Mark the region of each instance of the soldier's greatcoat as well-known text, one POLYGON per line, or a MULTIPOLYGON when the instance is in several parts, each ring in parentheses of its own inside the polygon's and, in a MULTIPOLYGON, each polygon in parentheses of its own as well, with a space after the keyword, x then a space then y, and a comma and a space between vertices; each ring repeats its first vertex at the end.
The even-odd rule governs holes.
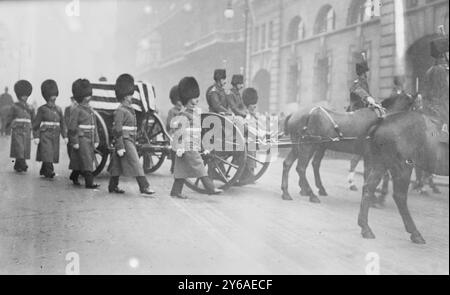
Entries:
POLYGON ((350 104, 349 111, 355 111, 359 109, 367 107, 367 104, 366 99, 371 96, 368 83, 366 78, 360 77, 356 80, 355 80, 350 90, 350 104))
POLYGON ((33 134, 34 138, 39 138, 40 140, 37 151, 36 159, 38 162, 59 163, 60 137, 67 138, 67 133, 66 126, 61 108, 52 104, 46 104, 40 107, 39 107, 34 121, 33 122, 33 134))
MULTIPOLYGON (((201 154, 199 152, 199 147, 195 145, 195 138, 192 140, 188 150, 187 149, 181 157, 177 156, 175 160, 174 177, 175 179, 200 178, 208 176, 201 154)), ((187 109, 180 113, 179 116, 186 117, 189 121, 191 130, 187 130, 191 135, 200 134, 191 128, 194 128, 193 114, 193 110, 187 109)), ((184 144, 180 145, 174 141, 173 148, 175 152, 179 148, 184 148, 184 144)))
POLYGON ((209 111, 213 113, 229 113, 229 108, 227 100, 227 96, 224 89, 216 83, 208 88, 206 94, 207 104, 208 102, 209 107, 209 111))
POLYGON ((80 144, 78 150, 72 148, 71 152, 69 169, 83 171, 92 172, 94 171, 95 143, 99 142, 96 119, 93 109, 87 105, 80 104, 74 107, 70 114, 70 118, 68 126, 69 143, 72 147, 76 144, 80 144))
POLYGON ((32 122, 34 118, 34 111, 30 105, 24 102, 20 101, 15 103, 8 118, 7 127, 12 127, 10 157, 18 159, 30 159, 31 145, 31 138, 32 122))
POLYGON ((245 117, 247 114, 247 110, 244 104, 240 93, 238 89, 234 87, 231 90, 231 94, 227 96, 227 104, 233 113, 238 116, 245 117))
POLYGON ((137 124, 135 111, 131 106, 124 102, 123 102, 114 113, 114 121, 112 130, 113 134, 115 151, 112 155, 111 162, 108 170, 112 176, 121 176, 132 177, 145 176, 142 166, 140 165, 139 158, 135 143, 137 134, 137 124), (123 157, 119 157, 116 152, 123 149, 125 150, 125 154, 123 157))

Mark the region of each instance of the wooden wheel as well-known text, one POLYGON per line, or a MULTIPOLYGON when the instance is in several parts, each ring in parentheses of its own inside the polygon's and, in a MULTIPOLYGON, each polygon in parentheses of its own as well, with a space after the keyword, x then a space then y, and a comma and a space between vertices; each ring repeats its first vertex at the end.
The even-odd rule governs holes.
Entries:
POLYGON ((146 144, 150 144, 156 148, 139 152, 142 157, 144 173, 148 174, 156 172, 162 165, 167 157, 167 153, 162 147, 170 146, 170 138, 165 129, 161 119, 155 114, 153 113, 148 116, 144 129, 144 133, 140 137, 140 143, 146 144))
POLYGON ((254 166, 254 181, 256 181, 260 179, 264 174, 267 170, 270 165, 271 157, 271 149, 268 149, 264 151, 250 152, 248 152, 247 159, 247 165, 250 165, 249 164, 254 166))
POLYGON ((97 125, 97 128, 100 141, 98 148, 95 150, 94 165, 94 170, 93 174, 96 176, 102 172, 106 165, 110 154, 109 145, 109 135, 107 127, 104 120, 99 114, 100 113, 95 112, 97 125))
MULTIPOLYGON (((247 149, 243 133, 227 118, 221 115, 210 113, 202 114, 202 151, 205 168, 209 176, 214 183, 216 187, 226 190, 235 184, 240 178, 245 168, 245 161, 247 157, 247 149), (229 126, 221 129, 221 139, 214 138, 214 142, 220 142, 223 146, 222 150, 220 151, 213 150, 205 153, 204 139, 204 135, 211 131, 214 125, 209 126, 205 126, 205 118, 211 117, 215 118, 216 123, 219 122, 224 126, 229 126), (231 128, 233 133, 227 133, 224 129, 231 128), (234 134, 233 138, 228 138, 225 134, 234 134), (229 145, 227 149, 224 148, 225 144, 229 145)), ((201 193, 208 193, 200 179, 186 179, 186 185, 191 189, 201 193)))

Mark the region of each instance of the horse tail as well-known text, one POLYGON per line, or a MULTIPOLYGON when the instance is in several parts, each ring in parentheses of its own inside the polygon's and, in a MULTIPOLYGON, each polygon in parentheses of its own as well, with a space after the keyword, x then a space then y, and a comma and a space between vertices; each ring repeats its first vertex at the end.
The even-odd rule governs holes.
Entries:
POLYGON ((293 114, 288 115, 285 119, 284 124, 284 131, 285 135, 289 135, 289 121, 293 114))

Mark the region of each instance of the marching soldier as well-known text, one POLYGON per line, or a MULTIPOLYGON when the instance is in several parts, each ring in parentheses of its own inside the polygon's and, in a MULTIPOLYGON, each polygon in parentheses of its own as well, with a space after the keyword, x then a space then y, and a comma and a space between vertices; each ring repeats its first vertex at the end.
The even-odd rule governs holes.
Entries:
MULTIPOLYGON (((67 129, 67 126, 69 126, 70 119, 70 115, 73 110, 77 105, 77 103, 73 96, 70 99, 72 104, 65 108, 64 113, 64 119, 67 129)), ((74 183, 74 185, 75 185, 79 186, 80 184, 78 180, 79 176, 80 174, 81 176, 81 171, 77 170, 72 170, 72 172, 70 178, 74 183)), ((72 148, 70 142, 68 142, 67 145, 67 151, 69 159, 70 160, 72 153, 72 148)))
POLYGON ((92 94, 92 87, 89 81, 85 79, 78 79, 73 83, 72 88, 73 98, 79 103, 71 110, 68 128, 69 142, 71 146, 71 152, 69 169, 73 170, 70 178, 75 185, 79 185, 78 176, 81 175, 85 177, 85 187, 88 189, 97 189, 100 185, 94 183, 94 174, 93 176, 94 166, 95 149, 99 144, 99 138, 96 124, 96 120, 94 112, 89 104, 92 94))
POLYGON ((66 126, 61 108, 55 104, 56 99, 59 94, 58 88, 56 82, 53 80, 47 80, 42 83, 41 88, 42 95, 47 102, 46 104, 38 108, 36 117, 33 123, 33 134, 35 142, 38 146, 36 160, 43 163, 39 174, 47 178, 52 178, 55 176, 53 163, 59 163, 59 149, 60 143, 59 136, 61 135, 66 143, 68 143, 66 126))
MULTIPOLYGON (((172 136, 173 132, 173 131, 171 127, 171 121, 180 114, 184 107, 180 100, 178 88, 178 85, 176 85, 171 88, 169 96, 173 107, 169 110, 166 125, 166 131, 167 129, 172 136)), ((171 166, 170 171, 173 175, 174 171, 175 159, 175 152, 171 150, 170 157, 172 162, 171 166)))
POLYGON ((232 85, 231 94, 227 96, 227 104, 235 115, 245 118, 247 116, 248 112, 243 102, 240 92, 243 89, 244 85, 244 79, 243 75, 233 75, 231 83, 232 85))
POLYGON ((10 130, 6 129, 7 122, 8 116, 14 104, 14 102, 12 96, 7 92, 9 91, 8 87, 5 87, 5 92, 1 95, 0 96, 0 118, 1 122, 0 123, 1 127, 0 132, 0 136, 5 135, 10 135, 10 130))
MULTIPOLYGON (((199 152, 199 147, 195 145, 195 140, 188 141, 189 145, 187 151, 185 148, 186 138, 183 138, 184 143, 179 143, 175 138, 173 148, 177 156, 175 162, 174 176, 175 180, 170 195, 175 198, 186 199, 187 197, 182 194, 183 187, 186 179, 189 178, 194 178, 201 179, 204 186, 209 193, 215 195, 224 192, 220 189, 215 188, 214 184, 208 176, 201 154, 199 152)), ((184 126, 179 127, 176 129, 185 128, 191 130, 195 135, 194 123, 195 110, 198 104, 198 99, 200 92, 198 84, 195 78, 191 77, 184 77, 179 83, 178 88, 181 102, 185 106, 185 110, 180 113, 179 117, 187 118, 190 127, 184 126)))
MULTIPOLYGON (((248 113, 247 114, 246 119, 249 124, 256 127, 257 131, 259 118, 257 111, 257 105, 259 98, 256 89, 252 88, 248 88, 243 91, 242 99, 244 105, 246 108, 248 113)), ((238 184, 243 185, 251 184, 255 182, 255 178, 254 171, 256 167, 256 162, 252 160, 248 159, 246 164, 245 169, 240 180, 238 184)), ((251 156, 256 157, 256 151, 250 151, 248 152, 251 156)))
POLYGON ((206 92, 206 96, 207 102, 209 106, 209 111, 213 113, 223 113, 229 115, 233 114, 228 110, 227 96, 224 87, 226 84, 226 69, 216 69, 214 72, 214 78, 215 84, 209 87, 206 92))
POLYGON ((10 157, 15 159, 14 169, 18 172, 26 172, 28 168, 26 160, 30 159, 31 145, 31 136, 32 122, 34 118, 34 111, 27 101, 32 92, 32 87, 31 83, 25 80, 20 80, 15 84, 14 88, 18 101, 14 105, 8 117, 7 126, 7 130, 10 126, 12 131, 11 138, 11 146, 10 157))
POLYGON ((132 98, 135 91, 135 85, 134 78, 128 74, 124 74, 118 77, 115 87, 116 96, 121 105, 118 108, 114 113, 114 121, 112 130, 114 139, 115 150, 112 155, 111 162, 109 168, 110 175, 109 188, 110 193, 124 194, 126 192, 118 187, 119 183, 119 177, 122 175, 128 177, 136 177, 139 188, 142 195, 147 196, 153 195, 155 192, 150 189, 150 185, 139 162, 139 156, 135 144, 137 132, 137 124, 135 111, 132 107, 132 98))

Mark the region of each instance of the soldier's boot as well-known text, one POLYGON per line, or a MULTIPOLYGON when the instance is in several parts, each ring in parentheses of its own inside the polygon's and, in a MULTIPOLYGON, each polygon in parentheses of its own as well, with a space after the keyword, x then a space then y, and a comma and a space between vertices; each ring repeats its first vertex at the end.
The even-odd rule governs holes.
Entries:
POLYGON ((73 170, 69 178, 73 183, 75 186, 79 186, 82 184, 79 181, 79 179, 80 171, 76 170, 73 170))
POLYGON ((174 181, 170 195, 172 197, 182 199, 187 199, 187 196, 183 195, 182 192, 184 186, 185 180, 183 179, 175 179, 175 181, 174 181))
POLYGON ((203 177, 201 179, 203 185, 207 191, 209 195, 217 195, 223 193, 223 190, 221 189, 216 188, 212 180, 207 176, 203 177))
POLYGON ((46 178, 53 178, 55 175, 54 170, 53 163, 47 162, 43 162, 41 167, 40 174, 46 178))
POLYGON ((22 172, 22 170, 20 164, 20 160, 16 158, 14 162, 15 162, 14 166, 14 170, 17 172, 22 172))
POLYGON ((25 159, 16 159, 14 169, 18 172, 26 172, 28 168, 27 164, 26 163, 25 159))
POLYGON ((82 174, 84 176, 85 180, 85 187, 88 189, 96 189, 100 187, 100 185, 94 183, 94 176, 92 172, 88 171, 83 171, 82 174))
POLYGON ((150 189, 150 185, 146 177, 144 176, 137 176, 136 179, 139 186, 140 192, 144 197, 148 197, 155 194, 155 191, 154 191, 150 189))
POLYGON ((123 194, 126 192, 118 187, 119 183, 119 176, 111 176, 109 182, 108 189, 109 193, 123 194))

